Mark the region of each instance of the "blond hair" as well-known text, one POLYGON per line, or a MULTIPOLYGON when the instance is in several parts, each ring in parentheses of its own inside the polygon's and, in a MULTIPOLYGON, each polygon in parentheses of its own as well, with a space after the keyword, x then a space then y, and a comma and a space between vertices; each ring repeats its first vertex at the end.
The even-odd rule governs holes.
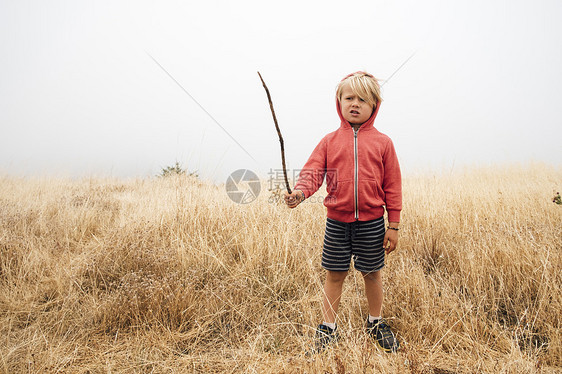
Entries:
POLYGON ((345 85, 349 85, 353 93, 366 102, 374 106, 383 100, 382 98, 380 86, 378 80, 370 74, 365 72, 360 71, 351 74, 347 76, 338 84, 336 94, 339 101, 341 101, 342 90, 345 85))

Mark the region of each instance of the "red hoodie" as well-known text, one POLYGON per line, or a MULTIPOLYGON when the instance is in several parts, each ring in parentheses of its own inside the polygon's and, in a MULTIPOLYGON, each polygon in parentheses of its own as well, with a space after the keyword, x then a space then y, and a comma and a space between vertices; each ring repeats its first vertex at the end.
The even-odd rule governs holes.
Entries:
POLYGON ((376 116, 380 107, 380 101, 370 117, 356 132, 347 120, 343 119, 339 100, 336 100, 338 114, 341 120, 339 129, 326 135, 315 148, 300 173, 295 189, 301 190, 307 198, 316 192, 322 184, 325 176, 327 186, 326 190, 328 194, 324 200, 329 218, 343 222, 364 221, 376 219, 384 215, 384 206, 386 206, 389 222, 399 222, 402 207, 401 174, 397 156, 391 139, 377 130, 373 125, 376 116))

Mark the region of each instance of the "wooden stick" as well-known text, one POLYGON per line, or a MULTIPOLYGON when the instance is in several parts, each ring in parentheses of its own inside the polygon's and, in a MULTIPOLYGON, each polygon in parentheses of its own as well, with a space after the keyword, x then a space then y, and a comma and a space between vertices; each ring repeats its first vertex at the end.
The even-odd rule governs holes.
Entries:
POLYGON ((289 185, 285 163, 284 147, 284 143, 278 123, 276 117, 272 101, 270 93, 259 71, 258 74, 265 90, 267 95, 271 111, 275 125, 278 135, 281 149, 282 163, 285 182, 288 194, 292 194, 291 189, 289 185))

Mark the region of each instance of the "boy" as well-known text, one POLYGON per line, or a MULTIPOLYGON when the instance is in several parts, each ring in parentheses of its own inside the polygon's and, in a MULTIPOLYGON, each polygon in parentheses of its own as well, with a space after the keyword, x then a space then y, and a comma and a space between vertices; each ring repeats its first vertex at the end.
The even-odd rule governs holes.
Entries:
POLYGON ((322 267, 327 270, 322 307, 323 323, 318 326, 316 333, 316 351, 321 351, 326 345, 337 338, 336 315, 340 301, 344 279, 347 276, 352 256, 356 270, 362 272, 369 309, 367 332, 385 352, 395 352, 399 346, 398 342, 390 328, 381 317, 383 291, 380 271, 384 265, 384 256, 396 248, 400 215, 402 207, 401 172, 393 144, 389 137, 379 132, 373 125, 382 100, 379 83, 373 76, 364 72, 357 72, 347 76, 339 83, 336 95, 337 111, 341 121, 339 129, 326 135, 315 148, 299 175, 299 180, 291 194, 285 193, 285 202, 292 209, 318 190, 326 176, 328 194, 324 201, 327 211, 327 218, 322 257, 322 267), (386 207, 389 224, 385 231, 384 212, 386 207))

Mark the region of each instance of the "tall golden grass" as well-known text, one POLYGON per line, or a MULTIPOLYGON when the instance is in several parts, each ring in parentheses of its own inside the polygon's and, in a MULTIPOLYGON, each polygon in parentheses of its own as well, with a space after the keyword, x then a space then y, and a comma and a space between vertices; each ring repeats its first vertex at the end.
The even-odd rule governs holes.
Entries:
MULTIPOLYGON (((321 373, 389 372, 424 373, 558 373, 562 366, 562 207, 551 202, 554 193, 562 187, 562 169, 536 163, 528 166, 485 167, 452 173, 412 176, 404 178, 404 206, 398 249, 388 257, 383 273, 385 292, 384 313, 402 341, 401 352, 387 355, 379 351, 363 332, 367 308, 361 277, 352 272, 346 281, 338 321, 343 340, 322 355, 307 356, 320 315, 323 273, 319 265, 325 221, 323 204, 307 201, 294 210, 268 201, 270 195, 266 190, 251 204, 239 205, 229 200, 223 188, 189 176, 133 180, 99 179, 80 180, 0 178, 0 373, 194 372, 321 373)), ((323 187, 315 197, 325 194, 323 187)))

